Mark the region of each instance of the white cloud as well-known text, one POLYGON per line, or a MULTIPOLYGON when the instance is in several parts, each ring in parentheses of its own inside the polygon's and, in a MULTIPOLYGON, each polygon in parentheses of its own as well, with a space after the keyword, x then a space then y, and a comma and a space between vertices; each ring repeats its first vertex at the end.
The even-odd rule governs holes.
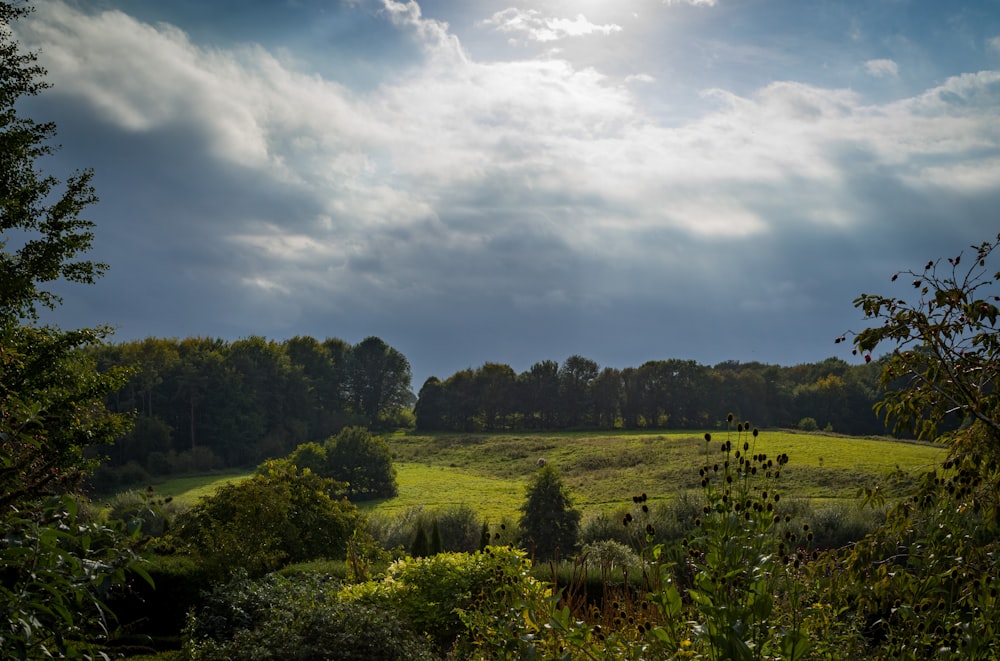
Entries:
POLYGON ((663 4, 670 6, 685 4, 693 6, 700 6, 713 7, 717 5, 717 0, 661 0, 663 4))
POLYGON ((896 62, 890 59, 873 59, 865 62, 864 66, 868 74, 878 78, 886 77, 890 77, 894 78, 898 76, 898 66, 896 62))
POLYGON ((996 36, 987 40, 987 44, 990 49, 996 52, 1000 53, 1000 36, 996 36))
POLYGON ((579 14, 573 19, 546 17, 538 10, 524 10, 516 8, 507 8, 494 14, 491 18, 481 21, 481 25, 495 27, 499 32, 523 34, 529 41, 547 42, 556 41, 570 37, 577 37, 595 34, 609 35, 622 31, 621 25, 613 24, 599 25, 589 22, 583 14, 579 14))
POLYGON ((653 76, 643 73, 626 76, 626 83, 652 83, 656 80, 653 76))

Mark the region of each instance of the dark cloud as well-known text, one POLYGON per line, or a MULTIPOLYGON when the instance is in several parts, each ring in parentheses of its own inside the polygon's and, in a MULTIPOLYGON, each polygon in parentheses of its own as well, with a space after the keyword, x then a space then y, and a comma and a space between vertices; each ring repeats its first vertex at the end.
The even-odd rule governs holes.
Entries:
MULTIPOLYGON (((738 34, 693 89, 688 78, 645 84, 641 97, 610 73, 629 68, 593 34, 588 59, 515 50, 480 61, 446 27, 449 3, 434 3, 422 16, 414 3, 299 3, 243 3, 231 24, 217 19, 236 5, 182 2, 161 10, 161 3, 107 3, 133 15, 79 12, 58 1, 39 12, 40 27, 26 33, 42 53, 57 87, 25 107, 33 116, 58 122, 63 149, 46 164, 59 176, 93 165, 102 202, 89 214, 98 224, 94 256, 111 263, 111 272, 96 287, 65 287, 66 305, 53 317, 65 325, 118 324, 121 337, 206 335, 234 338, 248 335, 338 337, 354 342, 376 334, 409 356, 417 381, 495 360, 526 370, 535 361, 583 354, 603 364, 622 367, 677 356, 709 363, 732 359, 795 364, 834 355, 833 337, 862 323, 851 302, 861 291, 881 291, 893 271, 962 249, 995 233, 1000 150, 996 73, 965 59, 974 75, 906 81, 891 100, 827 84, 831 76, 806 77, 804 37, 790 37, 787 59, 767 44, 760 21, 738 34), (679 103, 698 110, 685 121, 663 121, 658 110, 679 103), (755 76, 729 85, 749 66, 755 76), (735 66, 740 51, 755 56, 735 66)), ((713 12, 747 12, 722 3, 715 7, 662 7, 687 21, 705 55, 731 34, 711 29, 713 12)), ((843 45, 850 22, 871 29, 861 7, 838 15, 822 43, 843 45)), ((643 35, 627 15, 588 17, 589 22, 643 35)), ((652 65, 658 49, 638 38, 629 57, 652 65)), ((789 11, 805 33, 821 30, 821 19, 789 11)), ((461 34, 476 35, 472 5, 462 5, 461 34)), ((868 45, 852 54, 859 77, 874 54, 868 45)), ((917 39, 930 28, 918 20, 909 38, 917 39)), ((899 58, 900 78, 910 63, 899 58)))

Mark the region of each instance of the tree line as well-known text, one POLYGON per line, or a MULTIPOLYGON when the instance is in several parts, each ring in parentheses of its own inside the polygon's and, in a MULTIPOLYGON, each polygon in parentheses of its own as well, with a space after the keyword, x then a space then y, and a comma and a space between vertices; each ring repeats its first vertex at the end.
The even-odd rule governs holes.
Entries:
POLYGON ((339 339, 318 340, 300 336, 279 343, 255 336, 230 342, 207 338, 165 339, 155 338, 103 345, 90 349, 100 371, 125 370, 130 375, 124 385, 106 397, 109 410, 134 415, 134 427, 114 444, 96 449, 110 459, 96 479, 100 486, 114 486, 115 474, 130 482, 122 472, 123 467, 160 474, 221 467, 254 465, 265 459, 284 456, 303 443, 324 440, 349 425, 378 429, 408 422, 397 418, 412 407, 410 366, 404 355, 375 336, 353 345, 339 339))
POLYGON ((885 433, 885 425, 872 411, 882 394, 878 382, 881 366, 877 361, 856 366, 832 357, 820 362, 789 367, 730 361, 707 367, 689 359, 650 360, 638 367, 601 369, 595 361, 575 354, 560 364, 552 360, 539 361, 519 375, 507 364, 489 363, 459 371, 443 381, 436 377, 427 379, 420 390, 415 409, 416 427, 424 431, 472 431, 598 429, 698 429, 715 427, 729 411, 766 427, 794 427, 802 425, 856 435, 885 433))
POLYGON ((849 434, 884 434, 886 426, 872 411, 881 394, 878 362, 853 366, 838 358, 789 367, 732 361, 706 366, 690 360, 656 360, 628 368, 599 367, 595 361, 575 354, 561 362, 542 360, 519 375, 507 364, 491 362, 459 371, 444 380, 428 378, 414 401, 408 358, 375 336, 353 345, 335 337, 321 341, 302 336, 279 342, 255 336, 230 342, 208 338, 165 339, 155 338, 99 345, 89 350, 100 371, 123 370, 129 375, 124 385, 106 398, 110 411, 134 415, 134 426, 113 444, 96 448, 109 459, 93 479, 101 491, 145 480, 149 475, 254 465, 266 459, 284 456, 303 443, 320 442, 350 425, 381 429, 416 426, 419 431, 489 432, 515 430, 662 429, 701 429, 714 427, 730 411, 761 426, 827 429, 849 434))

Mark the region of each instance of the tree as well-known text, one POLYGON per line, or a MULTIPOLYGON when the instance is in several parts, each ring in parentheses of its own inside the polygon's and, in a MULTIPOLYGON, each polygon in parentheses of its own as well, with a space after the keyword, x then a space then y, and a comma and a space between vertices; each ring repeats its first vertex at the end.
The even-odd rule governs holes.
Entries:
POLYGON ((484 428, 490 431, 506 428, 510 417, 513 411, 513 393, 517 375, 509 365, 497 363, 486 363, 475 371, 473 390, 478 400, 479 417, 484 428))
POLYGON ((370 426, 376 426, 383 417, 395 410, 408 406, 410 402, 411 369, 404 355, 377 337, 369 337, 352 348, 349 354, 347 374, 350 399, 355 411, 365 416, 370 426))
POLYGON ((599 373, 599 368, 596 362, 578 355, 573 355, 566 359, 558 372, 559 380, 559 396, 562 409, 562 421, 565 426, 573 428, 583 425, 593 424, 593 395, 592 390, 593 384, 599 373))
POLYGON ((381 438, 373 436, 367 429, 349 426, 323 444, 326 451, 328 469, 327 476, 335 480, 347 483, 347 493, 353 500, 364 500, 393 497, 398 493, 395 468, 393 467, 391 453, 386 442, 381 438))
POLYGON ((548 463, 536 472, 527 488, 526 499, 520 510, 522 514, 519 522, 522 542, 527 546, 537 560, 548 560, 560 557, 569 557, 577 543, 581 513, 573 507, 569 492, 557 470, 548 463))
MULTIPOLYGON (((1000 272, 995 270, 1000 234, 995 239, 972 247, 973 254, 929 261, 920 271, 906 270, 892 275, 892 282, 904 275, 915 293, 914 298, 863 294, 854 302, 874 324, 853 337, 854 353, 862 353, 867 364, 881 364, 880 385, 886 390, 875 408, 894 429, 948 444, 948 459, 926 471, 911 493, 886 510, 883 524, 830 564, 837 567, 830 593, 856 611, 856 622, 878 622, 877 637, 885 639, 882 649, 900 651, 913 658, 929 658, 951 646, 953 654, 966 658, 995 657, 996 617, 980 605, 994 602, 1000 574, 996 559, 1000 544, 1000 431, 1000 337, 997 326, 1000 272), (969 632, 956 643, 926 632, 949 631, 969 632), (888 354, 873 359, 873 351, 888 347, 888 354)), ((866 500, 881 506, 885 500, 879 488, 866 490, 866 500)))
POLYGON ((431 376, 424 383, 420 390, 414 410, 416 418, 416 428, 421 431, 437 431, 445 428, 446 398, 444 387, 437 377, 431 376))
POLYGON ((533 364, 528 370, 519 376, 522 410, 525 425, 530 428, 554 429, 557 423, 559 403, 559 366, 557 362, 550 360, 546 360, 533 364))
POLYGON ((0 657, 29 658, 71 654, 71 641, 90 641, 108 634, 103 599, 109 586, 124 581, 124 572, 137 560, 121 530, 84 522, 72 493, 96 460, 84 454, 92 446, 109 445, 128 427, 125 417, 108 412, 103 400, 126 382, 121 371, 98 372, 94 359, 83 350, 101 343, 110 332, 104 328, 67 331, 37 325, 40 308, 54 308, 61 300, 49 287, 54 282, 92 283, 103 273, 107 265, 78 258, 91 248, 93 223, 78 215, 96 199, 89 170, 74 174, 62 185, 54 176, 43 176, 36 161, 51 154, 55 126, 18 115, 17 103, 48 88, 34 53, 22 53, 13 35, 12 24, 28 15, 32 9, 19 3, 0 2, 0 576, 0 657))
POLYGON ((997 327, 1000 271, 993 271, 1000 240, 1000 233, 995 239, 972 247, 973 257, 962 262, 963 254, 947 259, 947 266, 936 260, 929 261, 921 271, 901 271, 891 277, 894 282, 902 275, 907 277, 918 294, 917 301, 864 293, 853 302, 876 324, 854 336, 855 353, 861 352, 869 362, 874 351, 888 344, 890 352, 883 368, 880 385, 888 390, 876 408, 896 430, 908 430, 924 438, 937 438, 943 425, 950 421, 961 425, 941 437, 957 453, 986 450, 994 456, 1000 455, 1000 337, 997 327))

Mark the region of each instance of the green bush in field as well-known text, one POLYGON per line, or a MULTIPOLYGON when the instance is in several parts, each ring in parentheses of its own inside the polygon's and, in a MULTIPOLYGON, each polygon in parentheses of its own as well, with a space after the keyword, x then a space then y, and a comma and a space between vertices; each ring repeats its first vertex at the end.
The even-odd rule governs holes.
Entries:
POLYGON ((340 583, 320 574, 304 573, 291 578, 272 575, 258 581, 238 578, 208 594, 203 605, 193 613, 184 631, 184 652, 191 661, 229 661, 235 659, 279 659, 293 661, 369 661, 376 659, 387 661, 430 661, 435 658, 426 639, 416 634, 405 620, 398 617, 394 611, 360 601, 340 598, 340 583))
POLYGON ((256 576, 272 571, 287 563, 322 558, 345 559, 348 541, 356 530, 364 527, 364 519, 353 504, 336 497, 342 486, 309 472, 300 472, 288 462, 272 461, 262 465, 258 473, 242 481, 222 486, 213 496, 204 499, 176 520, 176 535, 196 551, 215 575, 226 576, 239 567, 256 576))
POLYGON ((798 422, 797 429, 808 432, 814 432, 820 428, 816 419, 812 417, 804 417, 798 422))
POLYGON ((384 438, 372 435, 367 429, 360 427, 347 427, 321 444, 313 442, 300 445, 287 459, 301 469, 309 468, 315 474, 346 484, 347 494, 352 500, 361 501, 379 498, 389 498, 398 494, 398 488, 390 450, 384 438))

